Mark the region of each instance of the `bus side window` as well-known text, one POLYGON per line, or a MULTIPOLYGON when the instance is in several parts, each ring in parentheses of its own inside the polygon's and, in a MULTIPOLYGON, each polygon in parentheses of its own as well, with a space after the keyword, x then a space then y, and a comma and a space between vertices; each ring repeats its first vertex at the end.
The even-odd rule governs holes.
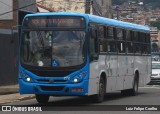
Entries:
POLYGON ((125 30, 126 32, 125 31, 126 44, 126 52, 129 53, 133 53, 133 46, 132 33, 130 30, 125 30))
POLYGON ((95 29, 90 28, 89 32, 90 34, 90 57, 91 61, 99 59, 98 58, 98 41, 97 34, 97 30, 95 29))
POLYGON ((116 28, 115 32, 116 40, 117 38, 117 43, 118 53, 125 53, 126 51, 126 44, 124 34, 125 36, 124 30, 119 28, 116 28))
POLYGON ((107 47, 107 51, 112 53, 116 53, 117 51, 117 46, 116 48, 117 44, 115 38, 115 34, 114 36, 115 32, 115 29, 112 27, 108 27, 107 32, 107 39, 108 43, 107 47))
POLYGON ((113 27, 108 27, 107 32, 107 39, 112 39, 113 41, 114 37, 114 31, 113 27))
POLYGON ((107 45, 108 52, 117 52, 116 47, 116 42, 114 41, 108 41, 108 47, 107 45))

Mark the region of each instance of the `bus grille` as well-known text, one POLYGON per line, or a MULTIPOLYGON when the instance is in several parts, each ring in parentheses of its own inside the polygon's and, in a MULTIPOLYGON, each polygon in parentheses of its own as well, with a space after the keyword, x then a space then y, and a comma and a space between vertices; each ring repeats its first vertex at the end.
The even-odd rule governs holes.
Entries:
POLYGON ((34 70, 30 70, 30 71, 38 76, 45 77, 64 77, 74 72, 75 71, 50 71, 40 70, 42 71, 34 70))
MULTIPOLYGON (((38 82, 43 83, 53 83, 53 82, 50 82, 49 79, 37 79, 38 82)), ((54 79, 54 83, 64 83, 68 80, 55 80, 54 79)))
POLYGON ((44 91, 62 91, 64 88, 64 86, 40 86, 40 88, 44 91))

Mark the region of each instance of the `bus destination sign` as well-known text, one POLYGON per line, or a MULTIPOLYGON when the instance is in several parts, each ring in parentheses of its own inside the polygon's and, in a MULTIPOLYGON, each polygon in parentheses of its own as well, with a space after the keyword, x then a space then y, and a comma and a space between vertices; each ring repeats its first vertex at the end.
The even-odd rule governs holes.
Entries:
POLYGON ((28 28, 33 27, 60 27, 71 28, 69 27, 74 28, 85 28, 85 21, 83 17, 48 17, 45 16, 41 17, 29 17, 25 19, 24 26, 28 28))

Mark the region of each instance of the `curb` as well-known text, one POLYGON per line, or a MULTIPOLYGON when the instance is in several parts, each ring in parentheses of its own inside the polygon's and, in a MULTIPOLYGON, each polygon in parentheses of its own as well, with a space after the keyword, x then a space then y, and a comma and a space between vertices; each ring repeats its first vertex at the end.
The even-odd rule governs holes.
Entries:
POLYGON ((35 98, 35 95, 29 95, 31 96, 22 97, 18 99, 19 101, 32 99, 35 98))
POLYGON ((4 104, 16 102, 25 100, 34 99, 35 97, 35 95, 28 95, 30 96, 25 96, 12 100, 8 101, 0 102, 0 105, 3 105, 4 104))
POLYGON ((7 91, 9 90, 4 89, 0 89, 0 95, 6 95, 10 94, 19 93, 19 89, 15 89, 14 91, 14 89, 7 91))
POLYGON ((35 98, 35 95, 33 94, 28 94, 20 95, 19 91, 19 87, 18 84, 16 85, 12 85, 4 86, 0 86, 0 105, 4 104, 2 105, 4 105, 8 103, 11 103, 19 101, 27 100, 35 98))
POLYGON ((10 94, 19 93, 19 86, 17 85, 11 85, 7 86, 0 86, 0 95, 5 95, 10 94))

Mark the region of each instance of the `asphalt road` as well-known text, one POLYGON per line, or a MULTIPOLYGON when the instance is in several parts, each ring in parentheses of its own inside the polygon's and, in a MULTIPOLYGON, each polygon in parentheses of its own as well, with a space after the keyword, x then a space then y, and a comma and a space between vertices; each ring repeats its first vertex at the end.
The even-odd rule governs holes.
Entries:
MULTIPOLYGON (((48 103, 44 105, 50 108, 47 108, 53 112, 45 111, 46 114, 52 113, 61 114, 61 113, 70 114, 74 113, 79 114, 86 112, 88 114, 93 114, 97 112, 95 111, 100 111, 101 114, 107 114, 105 113, 113 114, 135 114, 135 110, 134 113, 132 112, 134 111, 105 111, 108 107, 112 110, 119 110, 121 106, 130 107, 129 105, 159 105, 160 108, 160 86, 149 86, 147 87, 139 88, 139 94, 136 96, 123 96, 119 93, 121 92, 108 93, 105 97, 105 99, 103 103, 94 103, 93 99, 86 97, 87 98, 73 97, 50 97, 49 103, 48 103), (82 105, 80 106, 75 106, 77 105, 82 105), (73 109, 75 111, 70 111, 73 109)), ((27 105, 38 106, 42 106, 41 104, 37 103, 38 102, 34 99, 30 99, 30 100, 21 101, 8 104, 5 105, 18 105, 23 106, 27 105)), ((152 113, 149 111, 136 111, 137 114, 141 114, 145 112, 145 114, 150 114, 152 113)), ((160 112, 160 111, 155 111, 151 114, 159 114, 160 112)), ((14 112, 12 112, 12 114, 17 114, 14 112)), ((143 107, 144 106, 140 107, 143 108, 143 107)), ((33 113, 36 114, 36 112, 33 113)))

